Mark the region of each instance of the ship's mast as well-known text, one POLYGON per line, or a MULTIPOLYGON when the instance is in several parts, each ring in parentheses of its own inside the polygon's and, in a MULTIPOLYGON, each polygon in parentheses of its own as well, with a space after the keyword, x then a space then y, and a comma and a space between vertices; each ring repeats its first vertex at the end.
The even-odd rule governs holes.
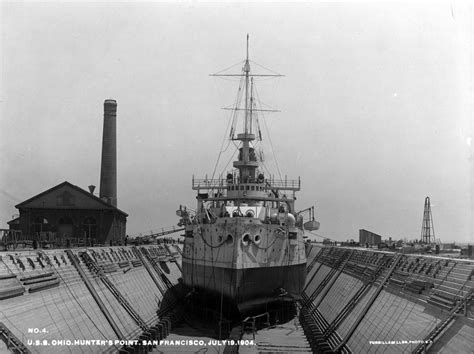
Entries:
POLYGON ((246 59, 244 67, 245 77, 245 134, 249 133, 248 132, 248 118, 249 120, 248 113, 248 103, 249 75, 250 71, 249 56, 249 34, 247 34, 247 44, 246 59))
POLYGON ((250 141, 254 141, 255 137, 249 130, 250 122, 251 117, 249 113, 249 103, 251 96, 249 100, 250 69, 249 56, 249 36, 247 33, 247 45, 246 58, 243 70, 245 78, 245 99, 244 130, 244 134, 237 134, 237 139, 242 141, 242 148, 239 160, 234 162, 233 166, 239 169, 240 178, 240 182, 247 183, 253 181, 255 178, 255 172, 258 165, 254 154, 251 154, 250 141))
POLYGON ((253 114, 254 103, 253 90, 254 86, 254 82, 253 78, 251 78, 251 82, 250 87, 251 85, 250 94, 250 104, 249 113, 250 117, 249 122, 249 132, 252 133, 253 114))
POLYGON ((250 146, 250 142, 255 140, 255 134, 252 133, 252 120, 254 111, 278 112, 276 110, 258 109, 253 108, 254 101, 253 96, 253 76, 272 77, 278 77, 284 75, 276 74, 251 74, 249 55, 249 34, 247 34, 246 51, 246 57, 242 72, 241 74, 214 74, 211 76, 240 76, 244 78, 244 94, 245 100, 243 109, 235 107, 231 109, 235 111, 244 110, 244 128, 242 133, 237 134, 236 140, 240 140, 242 143, 238 160, 233 162, 233 166, 239 170, 239 183, 250 183, 255 181, 256 170, 258 166, 256 155, 253 148, 250 146))

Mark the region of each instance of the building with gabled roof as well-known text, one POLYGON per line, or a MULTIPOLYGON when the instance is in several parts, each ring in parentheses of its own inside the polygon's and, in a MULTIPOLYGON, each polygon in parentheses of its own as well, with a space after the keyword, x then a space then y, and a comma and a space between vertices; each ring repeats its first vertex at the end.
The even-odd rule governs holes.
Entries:
POLYGON ((113 205, 91 193, 66 181, 30 198, 15 206, 19 211, 19 224, 18 228, 22 233, 23 237, 40 242, 53 244, 58 247, 65 246, 88 246, 104 244, 123 244, 126 231, 126 219, 128 215, 113 205))

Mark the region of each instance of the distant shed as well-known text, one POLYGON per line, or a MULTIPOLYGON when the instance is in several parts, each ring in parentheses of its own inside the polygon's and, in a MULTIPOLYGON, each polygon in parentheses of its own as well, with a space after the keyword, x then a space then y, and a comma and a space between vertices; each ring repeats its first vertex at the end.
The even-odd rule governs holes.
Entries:
POLYGON ((379 235, 364 229, 360 229, 359 232, 359 242, 361 246, 368 245, 377 245, 381 243, 382 237, 379 235))

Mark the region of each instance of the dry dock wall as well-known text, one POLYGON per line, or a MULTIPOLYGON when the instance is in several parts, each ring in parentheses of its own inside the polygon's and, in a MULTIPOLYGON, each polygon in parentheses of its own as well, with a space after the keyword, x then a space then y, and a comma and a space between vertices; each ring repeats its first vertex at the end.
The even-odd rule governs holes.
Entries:
MULTIPOLYGON (((173 307, 173 295, 171 289, 181 275, 180 268, 180 249, 175 244, 136 247, 110 247, 81 249, 10 252, 0 252, 0 333, 4 340, 7 335, 31 352, 46 353, 93 353, 109 351, 114 352, 123 346, 115 340, 137 339, 145 327, 150 327, 159 321, 157 311, 167 306, 173 307), (99 344, 91 345, 80 340, 99 340, 99 344), (65 343, 68 339, 71 343, 65 343)), ((6 347, 1 339, 2 345, 0 351, 6 347)))
POLYGON ((415 255, 405 255, 361 249, 353 249, 312 245, 308 251, 307 279, 303 296, 305 307, 315 327, 319 343, 327 350, 358 353, 385 353, 422 352, 425 343, 430 352, 463 353, 471 353, 474 343, 474 325, 472 319, 472 300, 474 263, 465 260, 415 255))

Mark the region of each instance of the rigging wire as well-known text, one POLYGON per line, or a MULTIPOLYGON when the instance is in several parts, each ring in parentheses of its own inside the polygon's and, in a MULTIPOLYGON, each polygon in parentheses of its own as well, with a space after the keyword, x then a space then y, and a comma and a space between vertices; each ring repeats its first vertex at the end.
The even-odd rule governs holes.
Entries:
POLYGON ((237 152, 240 145, 239 143, 239 145, 235 144, 235 141, 234 143, 236 148, 236 152, 235 150, 234 152, 230 157, 227 163, 224 167, 223 170, 225 170, 229 165, 232 160, 233 160, 236 153, 237 152))
MULTIPOLYGON (((232 114, 232 120, 229 140, 232 141, 233 134, 236 130, 238 112, 237 108, 242 101, 243 91, 243 87, 245 76, 245 60, 230 66, 229 67, 218 72, 213 75, 218 75, 238 65, 244 65, 242 68, 242 74, 240 78, 240 82, 237 96, 234 102, 232 114)), ((211 180, 214 179, 222 154, 229 149, 230 141, 224 148, 225 140, 225 134, 224 136, 215 166, 213 171, 211 180)), ((282 175, 279 166, 275 151, 270 136, 268 127, 266 123, 265 117, 262 113, 262 115, 272 151, 275 158, 275 162, 280 179, 282 179, 282 175)), ((255 110, 254 117, 258 130, 258 139, 261 140, 261 127, 258 113, 255 110)), ((270 105, 264 104, 260 99, 256 86, 254 86, 255 92, 255 97, 258 104, 261 107, 265 106, 274 109, 270 105)), ((280 76, 280 74, 256 62, 248 60, 252 63, 276 75, 280 76)), ((228 123, 226 130, 226 135, 230 126, 228 123)), ((257 104, 254 100, 253 105, 257 108, 257 104)), ((224 170, 225 170, 229 164, 229 162, 225 165, 224 170)), ((234 142, 234 146, 238 147, 234 142)), ((223 78, 221 75, 219 78, 223 78)))
POLYGON ((229 136, 229 141, 225 149, 223 149, 225 142, 229 129, 229 124, 231 127, 229 135, 232 135, 235 130, 235 126, 237 114, 237 110, 235 108, 240 104, 242 97, 243 93, 242 86, 243 82, 243 78, 241 78, 238 90, 238 92, 233 105, 234 109, 231 114, 233 119, 229 119, 224 135, 221 146, 216 163, 215 164, 211 179, 213 180, 220 160, 222 153, 226 151, 230 145, 230 141, 232 141, 232 136, 229 136))
MULTIPOLYGON (((266 121, 265 116, 263 113, 262 116, 265 128, 266 129, 268 138, 272 152, 273 153, 275 162, 280 179, 282 179, 282 175, 279 166, 275 150, 273 146, 272 140, 270 134, 266 121)), ((255 91, 256 97, 259 102, 261 102, 260 98, 259 97, 258 91, 255 86, 255 91)))
POLYGON ((245 60, 242 60, 238 62, 220 71, 213 74, 211 75, 218 75, 238 65, 243 65, 245 64, 245 60))
MULTIPOLYGON (((235 118, 232 118, 232 120, 229 119, 227 125, 223 138, 218 156, 212 175, 211 180, 215 179, 214 178, 217 167, 220 160, 220 158, 223 152, 226 151, 229 145, 229 143, 225 149, 223 149, 223 145, 224 146, 226 140, 227 132, 232 121, 231 130, 232 130, 235 118)), ((241 88, 239 85, 239 90, 240 92, 241 88)))
POLYGON ((264 66, 252 60, 249 60, 249 62, 258 66, 272 73, 273 74, 280 76, 284 76, 279 73, 264 66))

